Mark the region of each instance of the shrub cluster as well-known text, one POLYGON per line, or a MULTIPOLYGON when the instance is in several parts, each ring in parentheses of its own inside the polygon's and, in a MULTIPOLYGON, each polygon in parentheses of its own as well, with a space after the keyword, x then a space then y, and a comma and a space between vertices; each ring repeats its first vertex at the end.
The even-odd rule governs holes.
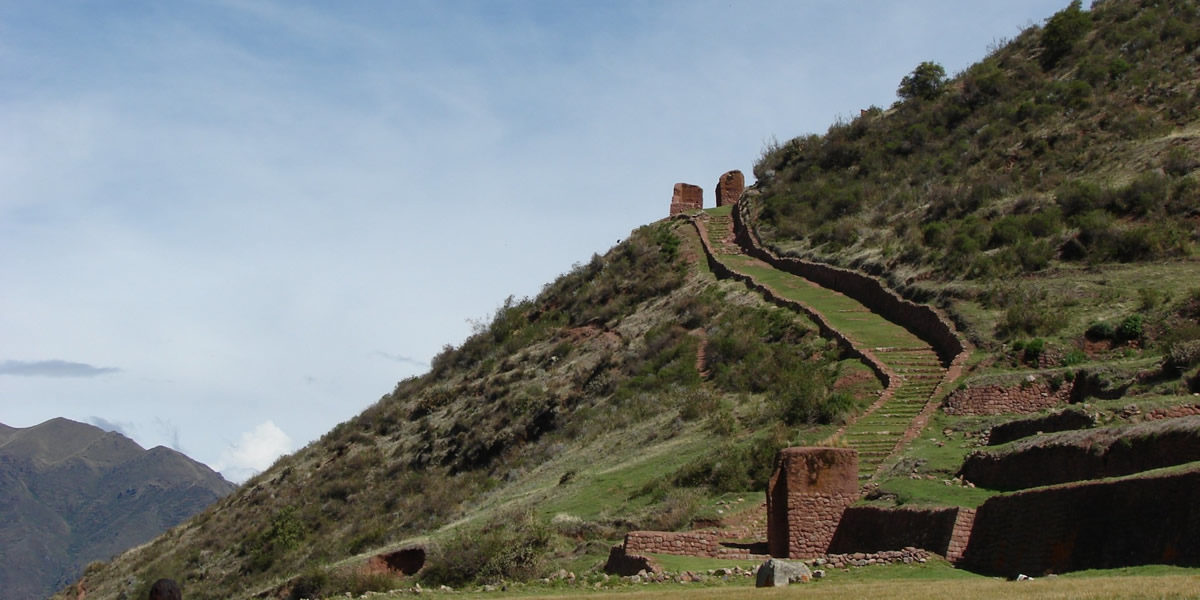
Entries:
POLYGON ((511 511, 498 515, 481 526, 458 529, 455 534, 438 546, 421 573, 421 580, 435 584, 457 586, 473 583, 494 583, 503 579, 526 580, 542 575, 545 554, 551 544, 551 530, 546 524, 538 521, 530 511, 511 511))
POLYGON ((762 184, 761 232, 767 242, 784 242, 796 252, 847 266, 866 253, 881 271, 903 262, 926 267, 938 278, 998 278, 1045 269, 1058 259, 1098 262, 1155 260, 1192 253, 1197 241, 1190 215, 1200 203, 1200 182, 1193 173, 1200 161, 1178 141, 1162 155, 1162 173, 1147 169, 1123 187, 1110 189, 1078 178, 1080 173, 1098 172, 1111 176, 1112 159, 1102 148, 1127 148, 1127 141, 1161 135, 1200 116, 1192 87, 1176 83, 1195 79, 1189 48, 1200 47, 1200 10, 1175 10, 1170 3, 1104 2, 1086 10, 1076 1, 1038 28, 1031 28, 946 84, 935 63, 923 63, 903 78, 897 94, 902 98, 887 114, 873 107, 852 120, 835 122, 823 136, 811 135, 769 145, 754 168, 762 184))

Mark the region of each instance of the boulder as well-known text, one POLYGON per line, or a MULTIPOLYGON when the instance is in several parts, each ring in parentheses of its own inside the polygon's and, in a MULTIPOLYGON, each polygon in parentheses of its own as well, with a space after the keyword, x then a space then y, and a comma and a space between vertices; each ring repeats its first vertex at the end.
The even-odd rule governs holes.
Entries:
POLYGON ((759 567, 756 580, 756 587, 781 587, 789 585, 790 583, 807 582, 811 580, 813 575, 810 569, 803 562, 794 562, 773 558, 766 561, 759 567))

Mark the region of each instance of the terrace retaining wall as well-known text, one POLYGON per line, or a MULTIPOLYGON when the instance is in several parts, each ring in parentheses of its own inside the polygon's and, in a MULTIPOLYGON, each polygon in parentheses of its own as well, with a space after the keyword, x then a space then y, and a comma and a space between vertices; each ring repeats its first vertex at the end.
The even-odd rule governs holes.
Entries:
POLYGON ((969 540, 959 565, 976 572, 1011 577, 1021 574, 1040 575, 1087 569, 1112 568, 1146 564, 1168 564, 1200 567, 1200 510, 1200 469, 1175 474, 1063 485, 994 497, 986 501, 977 511, 969 540))

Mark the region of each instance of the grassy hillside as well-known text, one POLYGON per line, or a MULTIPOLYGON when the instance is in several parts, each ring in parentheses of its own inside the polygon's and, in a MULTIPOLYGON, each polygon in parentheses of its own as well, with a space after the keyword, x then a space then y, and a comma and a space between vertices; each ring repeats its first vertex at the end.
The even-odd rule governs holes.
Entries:
MULTIPOLYGON (((776 449, 826 441, 880 397, 881 382, 799 312, 774 306, 742 284, 713 276, 692 225, 675 219, 639 228, 624 242, 550 283, 534 299, 508 299, 469 340, 436 356, 429 374, 401 382, 375 405, 257 477, 207 512, 142 548, 88 569, 87 586, 102 597, 139 597, 159 575, 181 579, 189 598, 251 597, 290 589, 296 597, 399 587, 396 581, 352 569, 373 554, 418 543, 432 548, 423 586, 534 578, 561 567, 583 572, 596 567, 611 544, 632 528, 685 529, 696 523, 746 521, 755 515, 776 449)), ((1193 256, 1200 237, 1200 119, 1197 71, 1200 13, 1195 2, 1106 1, 1087 11, 1073 4, 1040 27, 1033 27, 949 80, 934 63, 920 65, 902 81, 897 105, 767 149, 756 166, 757 184, 743 201, 759 236, 778 252, 876 273, 906 297, 942 307, 976 346, 963 385, 1022 380, 1031 373, 1060 383, 1080 376, 1115 398, 1086 405, 1098 422, 1115 423, 1200 392, 1200 265, 1193 256)), ((990 427, 1012 417, 960 417, 939 413, 900 456, 883 449, 869 502, 977 505, 994 493, 953 479, 965 455, 980 445, 990 427)), ((821 304, 865 346, 905 346, 860 308, 816 294, 803 283, 725 246, 715 251, 721 264, 796 301, 821 304)), ((940 397, 931 384, 896 394, 897 404, 863 422, 890 435, 878 443, 890 449, 915 413, 940 397)), ((893 351, 884 361, 915 382, 927 367, 893 351)), ((722 246, 726 209, 709 211, 705 234, 722 246)), ((869 443, 869 433, 848 429, 842 443, 869 443)))
POLYGON ((1200 46, 1200 6, 1191 1, 1135 2, 1108 0, 1084 11, 1076 1, 1039 27, 1031 27, 958 75, 947 79, 936 63, 923 63, 902 79, 898 92, 902 99, 887 110, 872 107, 850 122, 835 123, 824 136, 804 136, 768 148, 756 165, 758 233, 779 252, 872 272, 912 299, 941 304, 975 343, 992 352, 1017 343, 1006 361, 1020 361, 1024 343, 1036 340, 1040 353, 1048 347, 1080 364, 1096 357, 1098 349, 1116 348, 1125 358, 1173 356, 1174 365, 1191 366, 1200 358, 1200 284, 1195 257, 1200 234, 1200 86, 1196 68, 1200 46))
POLYGON ((629 528, 686 528, 693 519, 716 515, 716 501, 764 489, 774 451, 786 445, 825 438, 858 401, 837 382, 844 378, 863 398, 879 386, 859 361, 841 359, 837 346, 819 336, 813 324, 787 310, 771 306, 739 284, 718 281, 705 267, 694 228, 677 220, 640 228, 625 242, 547 285, 537 299, 505 301, 488 324, 457 348, 448 347, 434 359, 429 374, 404 381, 372 407, 271 468, 197 518, 148 545, 88 571, 88 590, 137 597, 159 575, 182 580, 191 599, 243 597, 274 590, 301 575, 327 592, 389 584, 353 576, 338 580, 336 565, 414 541, 439 546, 424 577, 452 584, 538 574, 552 563, 594 565, 629 528))

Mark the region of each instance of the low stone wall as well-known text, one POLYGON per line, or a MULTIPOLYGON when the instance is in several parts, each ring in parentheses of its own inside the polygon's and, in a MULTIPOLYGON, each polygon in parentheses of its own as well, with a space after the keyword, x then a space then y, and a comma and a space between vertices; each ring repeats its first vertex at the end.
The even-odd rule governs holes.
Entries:
POLYGON ((859 498, 857 452, 852 449, 813 447, 797 447, 781 449, 776 458, 776 466, 768 485, 767 498, 767 541, 770 555, 779 558, 811 558, 827 552, 845 509, 859 498))
POLYGON ((997 445, 1006 443, 1040 433, 1048 433, 1089 428, 1094 426, 1095 422, 1092 416, 1081 410, 1066 410, 1040 417, 1017 420, 992 427, 988 435, 988 445, 997 445))
POLYGON ((1189 405, 1182 405, 1170 407, 1164 407, 1153 409, 1146 413, 1144 417, 1145 420, 1155 420, 1168 419, 1200 415, 1200 404, 1193 404, 1189 405))
POLYGON ((1052 434, 1035 442, 1016 442, 1015 447, 998 451, 985 450, 973 453, 966 458, 959 473, 964 479, 982 487, 999 490, 1015 490, 1053 484, 1120 476, 1200 460, 1200 417, 1185 417, 1178 419, 1110 429, 1052 434))
POLYGON ((926 562, 929 554, 926 550, 914 547, 902 548, 904 549, 874 552, 835 553, 826 555, 812 562, 813 565, 818 567, 837 568, 860 567, 881 564, 892 564, 901 563, 906 564, 926 562))
POLYGON ((1045 380, 1017 385, 989 385, 960 389, 950 394, 943 403, 943 410, 948 414, 965 415, 1028 414, 1068 403, 1071 398, 1071 386, 1064 384, 1055 389, 1045 380))
POLYGON ((947 553, 959 511, 959 507, 951 507, 922 509, 855 506, 845 510, 829 548, 829 553, 860 553, 902 549, 907 547, 920 548, 943 555, 947 553))
POLYGON ((626 534, 624 541, 625 552, 633 554, 669 554, 695 556, 707 556, 716 557, 721 546, 718 533, 705 531, 683 532, 631 531, 626 534))
POLYGON ((1194 508, 1200 505, 1200 469, 1181 473, 1059 486, 993 497, 978 508, 969 542, 959 565, 974 571, 998 576, 1039 575, 1087 569, 1112 568, 1146 564, 1200 566, 1200 517, 1194 508))
POLYGON ((768 263, 773 267, 805 278, 851 297, 885 318, 902 326, 930 344, 935 350, 945 366, 960 365, 966 359, 966 348, 950 321, 931 307, 904 299, 873 277, 855 271, 800 259, 779 257, 765 249, 745 222, 742 212, 746 207, 740 205, 732 211, 736 239, 747 254, 768 263))

